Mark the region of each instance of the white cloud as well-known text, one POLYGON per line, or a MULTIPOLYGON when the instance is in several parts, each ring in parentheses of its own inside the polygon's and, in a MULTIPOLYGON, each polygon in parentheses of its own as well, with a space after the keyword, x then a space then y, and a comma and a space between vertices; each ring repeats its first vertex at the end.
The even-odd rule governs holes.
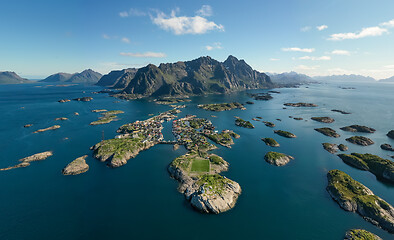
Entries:
POLYGON ((301 70, 314 70, 320 67, 320 66, 317 65, 313 66, 299 65, 296 67, 296 69, 301 70))
POLYGON ((128 38, 124 37, 120 40, 125 43, 130 43, 130 40, 128 38))
POLYGON ((317 29, 317 30, 321 31, 328 28, 328 26, 326 25, 321 25, 316 27, 317 29))
POLYGON ((280 61, 280 59, 274 58, 270 58, 270 61, 280 61))
POLYGON ((374 27, 363 28, 361 31, 355 33, 351 32, 347 33, 342 33, 332 34, 328 40, 339 41, 347 39, 358 39, 366 37, 376 36, 380 36, 384 34, 384 33, 388 33, 388 31, 387 29, 376 26, 374 27))
POLYGON ((315 56, 305 56, 298 58, 301 60, 310 60, 314 61, 327 60, 331 60, 331 57, 329 56, 313 57, 315 56))
POLYGON ((384 68, 389 69, 394 69, 394 65, 388 65, 384 66, 384 68))
POLYGON ((104 34, 101 36, 105 39, 110 39, 110 36, 106 35, 108 34, 104 34))
POLYGON ((301 28, 300 31, 302 32, 306 32, 312 29, 311 28, 310 26, 309 26, 305 26, 301 28))
POLYGON ((148 15, 144 12, 140 10, 131 8, 129 11, 123 11, 119 13, 119 16, 125 18, 125 17, 134 16, 144 16, 148 15))
POLYGON ((133 57, 144 58, 163 58, 167 56, 165 53, 157 52, 151 52, 139 53, 121 52, 120 55, 125 56, 133 57))
POLYGON ((302 48, 296 47, 292 47, 290 48, 282 48, 282 51, 289 52, 305 52, 310 53, 315 51, 315 49, 313 48, 302 48))
POLYGON ((162 12, 157 13, 156 17, 152 17, 153 23, 157 25, 164 30, 173 32, 175 35, 192 34, 203 34, 209 31, 215 30, 224 31, 223 25, 210 21, 203 17, 198 15, 193 17, 183 16, 176 16, 177 10, 173 10, 169 16, 168 16, 162 12))
POLYGON ((209 5, 203 5, 197 12, 196 10, 196 14, 200 16, 206 17, 214 15, 213 14, 213 10, 211 6, 209 5))
POLYGON ((216 49, 222 49, 221 43, 219 42, 215 42, 217 43, 212 43, 214 44, 210 45, 205 46, 206 50, 210 51, 216 49))
POLYGON ((380 26, 389 27, 387 28, 394 27, 394 19, 391 20, 387 22, 381 23, 380 26))
POLYGON ((331 53, 331 54, 336 55, 345 55, 349 56, 350 54, 350 52, 346 50, 333 50, 331 53))

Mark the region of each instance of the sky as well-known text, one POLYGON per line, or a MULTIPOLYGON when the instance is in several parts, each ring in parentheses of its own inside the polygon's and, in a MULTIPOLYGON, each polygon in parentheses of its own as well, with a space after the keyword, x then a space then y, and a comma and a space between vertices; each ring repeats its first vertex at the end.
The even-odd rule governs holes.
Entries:
POLYGON ((13 71, 22 76, 33 79, 39 79, 58 72, 79 72, 89 68, 104 74, 114 70, 132 67, 141 67, 151 63, 158 65, 163 62, 173 62, 191 60, 203 56, 209 56, 222 62, 230 55, 243 59, 255 69, 264 72, 278 73, 293 71, 310 75, 359 74, 380 79, 394 76, 394 1, 390 0, 249 0, 238 1, 218 0, 213 1, 185 0, 180 1, 170 0, 127 0, 96 1, 86 0, 51 1, 35 0, 2 0, 0 4, 0 71, 13 71))

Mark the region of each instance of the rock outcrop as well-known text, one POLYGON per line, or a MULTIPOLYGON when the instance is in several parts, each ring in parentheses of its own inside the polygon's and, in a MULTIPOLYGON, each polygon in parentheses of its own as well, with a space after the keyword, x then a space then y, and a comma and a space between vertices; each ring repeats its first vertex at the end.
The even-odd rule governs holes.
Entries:
POLYGON ((266 145, 273 147, 279 147, 280 145, 277 141, 272 138, 263 138, 261 139, 264 143, 265 142, 266 145))
POLYGON ((324 149, 329 152, 333 154, 335 154, 338 150, 339 149, 337 145, 337 144, 326 143, 322 143, 324 149))
POLYGON ((228 169, 228 163, 218 156, 213 154, 205 154, 205 156, 199 156, 195 151, 176 158, 169 166, 168 171, 171 176, 180 183, 178 189, 181 192, 194 208, 201 212, 218 214, 229 210, 235 206, 238 197, 241 193, 241 188, 238 183, 218 174, 219 173, 228 169), (200 168, 196 162, 204 162, 208 163, 209 169, 207 173, 206 170, 200 168))
POLYGON ((362 216, 366 220, 381 227, 389 232, 394 233, 394 208, 388 203, 376 195, 369 189, 360 183, 351 178, 349 175, 339 170, 332 170, 327 173, 328 182, 327 191, 331 196, 340 206, 342 208, 347 211, 356 212, 362 216))
POLYGON ((268 152, 267 154, 266 152, 265 158, 264 156, 265 161, 272 165, 279 166, 283 166, 287 164, 292 160, 295 158, 293 157, 282 153, 274 152, 268 152))
POLYGON ((312 120, 324 123, 331 123, 335 121, 333 118, 327 117, 311 117, 312 120))
POLYGON ((322 133, 322 134, 330 137, 339 138, 340 136, 335 130, 330 128, 325 127, 323 128, 319 128, 313 129, 316 131, 322 133))
POLYGON ((373 133, 377 130, 374 129, 366 126, 356 125, 351 125, 349 126, 348 126, 340 128, 340 129, 344 131, 355 132, 373 133))
POLYGON ((283 104, 286 106, 297 107, 318 107, 318 105, 311 103, 297 102, 299 103, 287 103, 283 104))
POLYGON ((32 133, 36 133, 45 132, 46 131, 59 129, 61 126, 59 125, 55 125, 47 128, 41 129, 36 130, 38 131, 36 131, 32 133))
POLYGON ((49 157, 53 155, 53 152, 51 151, 47 151, 45 152, 39 153, 23 158, 18 161, 22 163, 16 165, 5 168, 0 169, 0 171, 4 171, 13 169, 18 168, 25 167, 29 166, 31 162, 44 160, 49 157))
POLYGON ((370 139, 366 137, 362 136, 355 136, 345 139, 347 141, 351 143, 363 146, 368 146, 374 144, 374 142, 370 139))
POLYGON ((274 130, 274 133, 287 138, 296 138, 296 135, 292 133, 286 131, 280 130, 274 130))
POLYGON ((371 154, 366 154, 352 153, 351 155, 345 154, 339 154, 338 156, 347 164, 362 170, 370 171, 372 173, 378 178, 394 183, 394 162, 387 159, 379 158, 381 157, 371 154))
POLYGON ((392 130, 388 132, 387 135, 389 138, 394 139, 394 130, 392 130))
POLYGON ((381 149, 389 151, 394 151, 394 148, 389 144, 383 144, 379 147, 381 147, 381 149))
POLYGON ((345 233, 345 237, 344 240, 381 240, 383 239, 376 235, 363 229, 351 229, 345 233))
POLYGON ((87 155, 82 156, 74 160, 65 167, 62 171, 63 175, 77 175, 85 172, 89 170, 89 166, 86 162, 87 155))

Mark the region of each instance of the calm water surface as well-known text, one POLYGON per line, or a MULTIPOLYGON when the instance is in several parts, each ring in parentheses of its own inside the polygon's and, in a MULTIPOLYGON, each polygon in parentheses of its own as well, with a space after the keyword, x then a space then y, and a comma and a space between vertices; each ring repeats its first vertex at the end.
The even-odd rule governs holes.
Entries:
MULTIPOLYGON (((37 162, 26 168, 0 172, 0 239, 183 239, 343 239, 344 232, 351 228, 363 228, 379 235, 384 239, 394 239, 394 235, 388 233, 363 220, 358 214, 343 211, 330 197, 325 189, 327 184, 326 173, 332 169, 340 169, 365 185, 389 203, 394 205, 394 186, 377 180, 373 174, 347 166, 336 156, 325 151, 320 144, 324 142, 348 144, 349 152, 372 153, 387 158, 390 153, 379 148, 382 143, 394 144, 385 134, 394 127, 394 84, 352 84, 339 85, 357 89, 341 89, 338 84, 320 84, 291 89, 278 89, 282 94, 273 94, 274 99, 270 101, 255 101, 255 105, 246 105, 247 111, 235 110, 217 113, 207 112, 197 108, 196 104, 234 101, 245 102, 251 99, 244 93, 195 97, 179 115, 193 114, 211 119, 218 129, 232 129, 241 135, 231 149, 220 147, 214 151, 230 163, 230 170, 223 175, 240 183, 243 191, 235 208, 220 215, 201 214, 193 210, 177 190, 178 183, 169 177, 166 169, 171 160, 187 152, 182 148, 174 152, 171 145, 158 145, 140 154, 123 167, 111 169, 91 157, 90 147, 101 140, 103 130, 106 139, 114 137, 119 126, 126 123, 145 119, 154 114, 171 109, 145 100, 129 101, 119 101, 104 94, 91 94, 101 88, 81 86, 57 87, 38 84, 0 86, 0 168, 17 164, 18 159, 43 151, 52 150, 55 155, 45 161, 37 162), (276 150, 294 156, 295 160, 283 167, 273 167, 263 160, 265 153, 273 149, 261 142, 261 137, 274 137, 282 146, 276 150), (339 128, 351 124, 367 125, 378 130, 373 134, 358 134, 370 137, 376 144, 363 148, 344 141, 355 133, 343 132, 339 128), (234 115, 249 120, 257 115, 276 124, 275 128, 290 131, 297 135, 297 139, 287 139, 273 134, 273 130, 260 122, 253 122, 255 129, 245 129, 234 126, 234 115), (72 160, 86 154, 90 170, 78 176, 63 176, 60 170, 72 160), (106 125, 88 126, 100 115, 90 110, 103 108, 109 110, 122 110, 126 113, 119 116, 120 120, 106 125), (292 108, 282 109, 282 103, 299 101, 317 103, 319 108, 292 108), (337 130, 342 136, 336 139, 327 137, 312 129, 328 125, 337 130), (58 103, 58 99, 82 97, 91 96, 95 99, 90 102, 78 102, 58 103), (337 120, 330 125, 309 120, 311 116, 329 116, 337 120), (60 129, 37 134, 31 132, 57 124, 61 125, 60 129), (352 112, 348 115, 332 112, 333 108, 352 112), (302 117, 308 121, 297 121, 287 116, 302 117), (53 121, 58 117, 68 117, 67 121, 53 121), (35 124, 30 128, 23 128, 28 123, 35 124)), ((169 122, 163 132, 167 140, 173 138, 169 122)))

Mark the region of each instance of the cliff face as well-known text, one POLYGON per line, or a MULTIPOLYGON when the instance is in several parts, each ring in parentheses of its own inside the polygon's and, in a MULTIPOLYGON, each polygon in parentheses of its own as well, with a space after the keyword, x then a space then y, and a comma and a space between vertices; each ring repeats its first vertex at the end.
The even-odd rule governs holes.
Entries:
POLYGON ((108 87, 119 88, 124 89, 130 82, 134 77, 136 72, 137 72, 137 69, 133 68, 127 68, 129 69, 118 70, 112 71, 109 73, 101 77, 101 79, 95 85, 108 87))
POLYGON ((269 77, 265 74, 252 69, 245 61, 240 60, 230 55, 225 62, 220 62, 209 57, 203 57, 190 61, 161 64, 158 67, 152 64, 137 70, 134 77, 123 91, 126 94, 134 94, 140 96, 163 96, 168 95, 172 96, 181 95, 198 95, 208 93, 223 93, 240 90, 250 89, 267 88, 273 86, 269 77))

